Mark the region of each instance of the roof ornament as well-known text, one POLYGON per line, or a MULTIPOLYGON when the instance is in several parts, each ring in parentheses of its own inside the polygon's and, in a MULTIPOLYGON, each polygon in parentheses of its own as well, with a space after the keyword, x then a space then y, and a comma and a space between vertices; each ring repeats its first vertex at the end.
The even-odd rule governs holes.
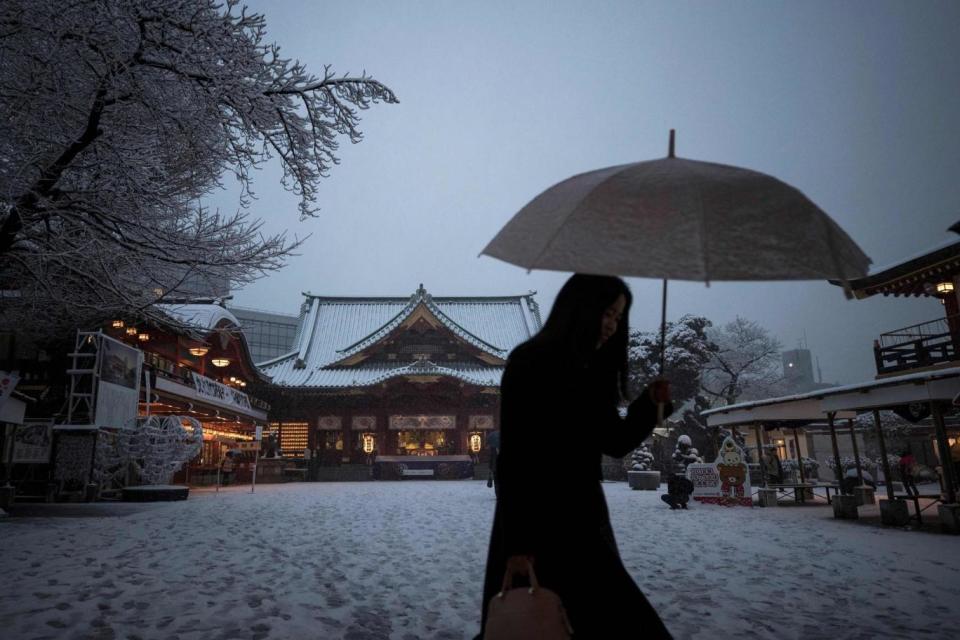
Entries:
POLYGON ((419 301, 432 302, 432 296, 427 292, 422 283, 420 283, 418 288, 415 293, 411 297, 411 303, 419 301))

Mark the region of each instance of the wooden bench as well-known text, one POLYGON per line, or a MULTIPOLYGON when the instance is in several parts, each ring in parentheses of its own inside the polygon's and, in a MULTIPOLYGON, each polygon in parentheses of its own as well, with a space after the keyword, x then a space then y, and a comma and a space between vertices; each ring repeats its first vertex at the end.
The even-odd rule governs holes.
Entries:
POLYGON ((778 484, 769 484, 767 488, 773 488, 785 492, 788 496, 792 496, 797 504, 804 504, 807 498, 807 490, 810 490, 810 495, 815 495, 812 490, 819 486, 811 483, 780 483, 778 484))

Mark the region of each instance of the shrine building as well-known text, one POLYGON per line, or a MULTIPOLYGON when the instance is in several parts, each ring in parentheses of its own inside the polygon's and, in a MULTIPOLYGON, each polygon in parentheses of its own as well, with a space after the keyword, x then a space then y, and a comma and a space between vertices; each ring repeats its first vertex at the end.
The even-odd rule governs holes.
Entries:
POLYGON ((305 293, 292 351, 257 365, 271 381, 264 391, 272 406, 271 417, 280 434, 280 447, 285 457, 308 457, 320 468, 402 461, 436 469, 437 463, 475 460, 484 453, 487 434, 498 428, 501 378, 509 351, 538 332, 543 324, 534 294, 494 297, 433 297, 421 286, 409 297, 326 297, 305 293))

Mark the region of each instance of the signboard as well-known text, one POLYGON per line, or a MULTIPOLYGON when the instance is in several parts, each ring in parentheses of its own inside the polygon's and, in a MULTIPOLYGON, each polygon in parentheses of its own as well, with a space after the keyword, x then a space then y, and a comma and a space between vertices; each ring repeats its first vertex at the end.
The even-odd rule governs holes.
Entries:
POLYGON ((94 425, 104 427, 129 427, 135 425, 138 412, 139 389, 143 359, 143 352, 107 336, 100 336, 99 381, 97 392, 94 425))
POLYGON ((13 428, 12 463, 38 463, 45 464, 50 462, 52 439, 52 423, 33 423, 35 424, 18 425, 13 428))
POLYGON ((7 399, 11 395, 19 380, 19 374, 0 371, 0 406, 3 406, 7 399))
POLYGON ((717 459, 712 463, 693 463, 687 466, 686 477, 693 483, 694 489, 692 498, 701 502, 726 505, 753 506, 749 472, 744 453, 731 437, 726 437, 721 445, 717 459))
POLYGON ((401 468, 401 476, 434 476, 434 469, 419 469, 401 468))
POLYGON ((255 430, 255 435, 254 439, 259 442, 262 438, 263 425, 262 427, 262 425, 256 425, 255 430))
POLYGON ((201 375, 195 372, 191 372, 195 388, 197 395, 203 398, 207 398, 238 407, 242 409, 251 410, 251 403, 248 395, 244 392, 201 375))
POLYGON ((451 415, 423 415, 415 416, 391 415, 389 418, 389 429, 394 430, 431 430, 456 429, 456 417, 451 415))

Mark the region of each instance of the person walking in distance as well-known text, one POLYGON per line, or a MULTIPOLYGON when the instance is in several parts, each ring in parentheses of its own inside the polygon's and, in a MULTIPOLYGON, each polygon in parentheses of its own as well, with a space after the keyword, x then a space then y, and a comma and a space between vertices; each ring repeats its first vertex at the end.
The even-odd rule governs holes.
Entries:
POLYGON ((481 618, 481 638, 486 625, 489 603, 505 585, 524 584, 532 566, 540 585, 559 594, 576 637, 591 638, 634 637, 639 629, 645 639, 672 637, 621 561, 601 483, 601 454, 622 458, 646 440, 656 425, 658 403, 663 403, 665 416, 672 412, 667 381, 657 380, 642 390, 630 405, 625 419, 616 410, 627 389, 627 319, 633 296, 620 278, 575 274, 562 287, 542 331, 510 353, 501 382, 500 448, 496 470, 500 486, 488 551, 481 618))

